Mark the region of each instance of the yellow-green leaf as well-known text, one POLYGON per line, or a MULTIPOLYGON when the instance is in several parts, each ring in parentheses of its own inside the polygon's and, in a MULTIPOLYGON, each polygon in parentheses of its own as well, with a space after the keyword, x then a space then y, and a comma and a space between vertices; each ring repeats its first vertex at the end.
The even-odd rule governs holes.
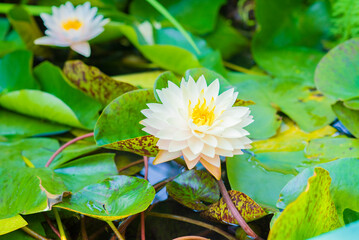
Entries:
POLYGON ((20 215, 16 215, 16 216, 9 218, 4 219, 0 219, 0 235, 6 234, 8 233, 16 230, 27 225, 28 224, 20 215))

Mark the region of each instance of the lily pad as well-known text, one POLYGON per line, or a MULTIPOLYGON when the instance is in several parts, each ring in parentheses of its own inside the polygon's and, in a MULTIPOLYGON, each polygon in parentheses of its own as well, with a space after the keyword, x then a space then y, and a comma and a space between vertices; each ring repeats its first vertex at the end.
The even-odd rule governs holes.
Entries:
POLYGON ((112 101, 112 100, 126 92, 131 91, 138 88, 128 83, 115 80, 103 73, 97 68, 92 66, 88 66, 79 60, 66 61, 63 71, 69 81, 69 83, 89 96, 97 100, 106 105, 112 101))
POLYGON ((32 74, 32 53, 28 51, 23 50, 19 50, 8 54, 1 59, 0 60, 0 92, 7 92, 22 89, 38 89, 39 86, 32 74))
POLYGON ((72 194, 71 197, 64 198, 60 204, 54 205, 57 207, 80 213, 89 216, 108 221, 118 220, 143 211, 150 205, 155 195, 155 190, 146 180, 122 175, 120 176, 114 176, 107 179, 100 183, 89 185, 79 191, 72 194))
POLYGON ((122 75, 113 76, 111 77, 117 81, 124 82, 125 82, 139 88, 148 89, 152 89, 154 85, 157 78, 164 71, 150 71, 148 72, 138 73, 122 75))
POLYGON ((289 205, 285 209, 274 223, 269 234, 268 239, 307 239, 335 229, 341 227, 335 206, 330 194, 331 179, 328 172, 324 169, 319 167, 314 169, 314 175, 308 179, 308 183, 304 192, 293 202, 289 205))
POLYGON ((28 224, 20 215, 16 215, 16 216, 10 218, 0 219, 0 235, 3 235, 16 230, 25 226, 28 224))
POLYGON ((1 177, 0 182, 1 186, 5 186, 1 190, 0 215, 0 219, 10 218, 18 215, 19 214, 30 214, 49 210, 55 204, 61 201, 62 196, 65 191, 67 191, 62 181, 51 169, 45 168, 0 168, 1 177))
POLYGON ((154 96, 152 90, 136 90, 124 94, 114 100, 105 108, 98 121, 95 128, 95 138, 97 145, 107 148, 110 148, 123 151, 127 151, 148 156, 155 156, 159 150, 156 148, 157 139, 141 130, 143 127, 139 122, 145 118, 143 114, 140 111, 147 108, 146 103, 157 102, 154 96))
POLYGON ((335 230, 310 239, 311 240, 328 240, 347 239, 355 239, 359 234, 359 222, 355 222, 355 223, 350 224, 343 227, 335 230))
POLYGON ((334 112, 338 118, 342 123, 350 132, 353 135, 358 138, 359 138, 359 127, 357 123, 359 122, 359 110, 354 110, 346 107, 343 103, 339 101, 332 106, 334 112))
POLYGON ((34 69, 34 74, 37 79, 41 85, 43 91, 45 91, 55 96, 63 101, 74 113, 79 121, 85 128, 89 129, 93 129, 96 122, 99 116, 99 113, 102 109, 102 105, 97 101, 86 95, 80 91, 70 86, 66 81, 61 69, 55 66, 49 62, 43 62, 34 69))
MULTIPOLYGON (((231 199, 241 215, 247 223, 248 222, 253 221, 267 215, 266 211, 248 196, 241 192, 230 190, 228 193, 231 199)), ((237 221, 229 210, 225 202, 222 197, 218 202, 211 205, 208 210, 202 211, 201 216, 227 224, 233 224, 238 225, 237 221)))
MULTIPOLYGON (((353 174, 353 169, 359 167, 359 158, 344 158, 338 160, 317 165, 315 165, 328 171, 332 179, 332 183, 330 186, 330 192, 338 212, 340 220, 343 224, 343 211, 348 208, 355 211, 359 211, 359 182, 357 174, 353 174)), ((299 196, 305 189, 307 180, 313 173, 314 166, 303 171, 290 181, 287 184, 282 190, 277 205, 280 208, 285 208, 299 196)))
POLYGON ((38 136, 51 135, 63 133, 69 130, 69 127, 62 125, 30 117, 3 109, 0 109, 0 135, 8 139, 14 139, 27 137, 34 136, 38 136))
POLYGON ((315 77, 315 81, 318 89, 326 95, 338 100, 347 100, 359 96, 359 83, 358 78, 359 66, 358 62, 359 58, 359 38, 351 39, 335 47, 324 56, 316 68, 315 77))
POLYGON ((200 211, 208 209, 208 206, 204 203, 213 203, 219 200, 219 189, 218 185, 216 181, 212 176, 212 175, 205 171, 192 170, 186 171, 178 176, 172 181, 166 184, 166 188, 169 195, 174 199, 185 206, 195 210, 200 211))
POLYGON ((97 154, 81 158, 62 165, 54 170, 57 175, 61 177, 64 183, 68 190, 72 192, 76 192, 89 185, 101 182, 108 177, 115 175, 117 175, 117 170, 116 166, 114 162, 114 158, 115 154, 111 153, 104 153, 100 154, 97 154))

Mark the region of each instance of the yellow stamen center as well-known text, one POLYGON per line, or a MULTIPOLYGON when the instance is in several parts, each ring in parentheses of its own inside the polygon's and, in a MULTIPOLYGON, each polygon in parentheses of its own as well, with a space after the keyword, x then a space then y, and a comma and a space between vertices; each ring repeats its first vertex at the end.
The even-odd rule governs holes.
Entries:
POLYGON ((71 19, 67 21, 63 23, 62 22, 62 27, 67 31, 71 29, 77 30, 82 26, 82 22, 77 19, 71 19))
POLYGON ((209 105, 207 105, 206 100, 207 99, 203 98, 203 102, 199 99, 197 104, 195 105, 193 109, 191 109, 191 103, 189 100, 189 114, 193 121, 197 126, 208 125, 208 126, 212 125, 215 119, 215 115, 214 112, 215 108, 214 104, 214 100, 213 97, 209 105))

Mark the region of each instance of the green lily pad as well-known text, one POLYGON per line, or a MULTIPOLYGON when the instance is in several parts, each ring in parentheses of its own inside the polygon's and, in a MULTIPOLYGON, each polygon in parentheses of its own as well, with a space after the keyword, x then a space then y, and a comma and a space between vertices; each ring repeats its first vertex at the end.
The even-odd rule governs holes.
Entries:
POLYGON ((88 66, 79 60, 66 61, 63 71, 69 81, 69 83, 89 96, 97 100, 106 105, 112 101, 112 100, 126 92, 131 91, 138 88, 125 82, 116 81, 110 77, 103 73, 97 68, 92 66, 88 66))
POLYGON ((158 71, 153 71, 138 73, 122 75, 112 76, 112 78, 118 81, 128 83, 139 88, 148 89, 152 89, 158 76, 164 72, 160 71, 156 70, 158 71))
POLYGON ((334 112, 338 118, 342 123, 350 132, 353 135, 358 138, 359 138, 359 127, 357 123, 359 122, 359 110, 354 110, 346 107, 344 103, 339 101, 333 105, 332 108, 334 112))
POLYGON ((321 162, 327 162, 335 160, 342 158, 350 158, 355 157, 359 158, 359 140, 353 138, 349 138, 342 136, 337 137, 328 137, 311 140, 305 151, 306 157, 310 159, 318 160, 321 162))
MULTIPOLYGON (((230 190, 228 193, 232 201, 246 222, 254 221, 254 220, 258 219, 267 215, 266 211, 248 196, 241 192, 230 190)), ((206 210, 201 213, 201 216, 207 218, 227 224, 234 224, 238 225, 237 221, 229 210, 225 202, 222 197, 218 202, 213 204, 206 210)))
POLYGON ((0 185, 4 187, 1 190, 0 215, 0 219, 3 219, 13 217, 19 214, 30 214, 49 210, 55 204, 61 201, 62 195, 65 191, 67 191, 60 177, 57 176, 51 169, 45 168, 0 168, 1 177, 0 180, 0 185))
MULTIPOLYGON (((348 208, 355 211, 359 211, 359 181, 357 176, 353 173, 353 169, 357 169, 359 166, 359 158, 345 158, 334 161, 317 165, 316 166, 327 170, 330 174, 332 179, 332 183, 330 186, 330 192, 338 212, 340 220, 343 224, 343 211, 348 208)), ((305 189, 307 180, 313 173, 314 166, 303 171, 290 181, 287 184, 282 190, 277 205, 280 208, 285 208, 299 196, 305 189)))
POLYGON ((103 153, 101 154, 97 154, 81 158, 62 165, 54 170, 57 175, 61 177, 64 183, 68 190, 72 192, 76 192, 89 185, 102 182, 106 178, 117 174, 117 170, 116 166, 114 162, 114 158, 115 154, 111 153, 103 153))
POLYGON ((20 215, 16 215, 16 216, 10 218, 0 219, 0 235, 3 235, 16 230, 25 226, 28 224, 20 215))
MULTIPOLYGON (((39 214, 34 214, 22 216, 27 223, 28 221, 28 225, 25 226, 27 227, 39 234, 43 236, 46 236, 43 224, 45 221, 44 215, 41 213, 37 213, 39 214)), ((0 236, 0 240, 31 240, 35 239, 33 238, 22 230, 20 229, 17 230, 7 234, 3 235, 0 236)))
POLYGON ((311 240, 328 240, 347 239, 354 239, 358 236, 359 232, 359 222, 355 222, 355 223, 350 224, 335 230, 321 235, 310 239, 311 240))
POLYGON ((153 90, 136 90, 124 94, 114 100, 105 108, 98 121, 95 128, 95 138, 97 145, 102 147, 131 152, 142 155, 151 156, 155 156, 159 150, 156 148, 157 139, 141 130, 143 127, 139 122, 145 118, 140 111, 147 108, 146 103, 157 102, 153 94, 153 90))
POLYGON ((0 109, 0 135, 8 139, 14 139, 27 137, 34 136, 38 136, 51 135, 63 133, 69 130, 69 127, 62 125, 30 117, 3 109, 0 109))
POLYGON ((206 171, 190 170, 186 171, 178 176, 172 181, 166 184, 166 188, 169 195, 174 199, 185 206, 195 210, 200 211, 208 209, 208 206, 203 202, 209 203, 213 203, 219 200, 219 188, 217 183, 215 179, 206 171))
POLYGON ((223 76, 216 72, 209 69, 203 68, 193 68, 188 70, 187 70, 185 74, 185 79, 188 80, 190 76, 196 81, 203 75, 205 78, 208 86, 209 85, 215 80, 218 79, 220 84, 220 90, 219 92, 221 93, 233 87, 223 76))
POLYGON ((26 115, 48 120, 63 124, 81 128, 85 128, 79 121, 76 115, 72 109, 62 101, 60 99, 49 93, 37 90, 20 90, 18 91, 14 91, 4 94, 0 95, 0 105, 5 108, 16 112, 21 113, 26 115))
POLYGON ((330 194, 331 179, 329 173, 324 169, 319 167, 314 169, 314 176, 310 177, 305 191, 299 195, 297 199, 289 205, 285 209, 274 223, 269 234, 268 239, 307 239, 335 229, 341 227, 342 225, 339 221, 338 215, 334 203, 330 194))
POLYGON ((89 185, 77 192, 73 193, 71 197, 64 198, 60 204, 54 205, 57 207, 80 213, 85 215, 103 220, 109 221, 121 219, 126 217, 146 210, 154 198, 155 194, 155 190, 146 180, 122 175, 120 176, 114 176, 107 179, 100 183, 89 185))
POLYGON ((358 97, 359 83, 358 78, 359 66, 358 62, 359 58, 359 39, 355 38, 347 41, 335 47, 325 55, 316 68, 315 77, 315 81, 318 89, 326 95, 338 100, 348 100, 355 97, 358 97))
POLYGON ((23 139, 18 141, 12 142, 8 142, 0 143, 0 152, 2 153, 0 159, 0 167, 15 167, 19 168, 22 167, 26 167, 23 157, 26 157, 29 161, 33 163, 35 167, 43 167, 55 151, 59 148, 59 144, 57 140, 48 138, 30 138, 28 139, 23 139))
POLYGON ((277 114, 280 110, 296 122, 300 128, 307 132, 311 132, 327 125, 335 119, 335 116, 331 109, 332 100, 325 97, 313 88, 308 85, 301 79, 293 77, 289 78, 271 78, 267 76, 258 76, 234 73, 228 74, 229 82, 234 85, 239 93, 239 98, 246 100, 253 100, 256 104, 249 107, 255 120, 247 129, 251 134, 252 138, 264 139, 273 136, 276 132, 280 125, 281 120, 277 114))
POLYGON ((278 133, 275 137, 265 140, 257 141, 253 143, 252 154, 246 153, 242 155, 235 156, 226 160, 228 178, 232 189, 242 192, 246 194, 258 203, 275 211, 278 198, 281 190, 287 183, 291 179, 305 168, 318 164, 317 159, 306 159, 304 151, 310 140, 330 135, 334 133, 335 129, 328 126, 311 133, 306 133, 301 130, 291 122, 286 121, 287 125, 282 127, 282 131, 278 133))
POLYGON ((252 50, 254 58, 258 65, 275 76, 280 77, 286 76, 290 77, 295 76, 312 85, 313 85, 313 78, 315 67, 323 55, 321 51, 321 40, 325 38, 330 28, 330 21, 329 4, 324 1, 314 1, 308 2, 301 0, 296 0, 292 1, 284 0, 272 1, 260 0, 256 2, 256 8, 255 12, 257 23, 259 26, 252 43, 252 50), (279 14, 273 14, 274 12, 279 14))
POLYGON ((38 89, 39 87, 38 83, 35 80, 32 74, 32 53, 28 51, 23 50, 19 50, 8 54, 1 59, 0 60, 0 93, 22 89, 38 89))
MULTIPOLYGON (((201 34, 207 33, 213 30, 218 16, 220 7, 226 2, 223 0, 206 1, 196 0, 179 0, 175 1, 167 0, 162 0, 158 2, 160 2, 169 12, 172 16, 182 24, 187 29, 192 32, 195 32, 201 34)), ((136 1, 131 2, 130 9, 131 14, 142 19, 146 19, 159 21, 168 26, 168 21, 155 9, 148 3, 138 0, 134 0, 136 1)))
POLYGON ((43 62, 34 69, 34 75, 41 85, 43 91, 45 91, 55 96, 63 101, 74 113, 79 121, 85 128, 89 129, 93 129, 96 122, 99 116, 99 112, 102 110, 102 106, 99 102, 92 98, 86 95, 80 91, 70 86, 65 79, 65 77, 60 69, 49 62, 43 62))

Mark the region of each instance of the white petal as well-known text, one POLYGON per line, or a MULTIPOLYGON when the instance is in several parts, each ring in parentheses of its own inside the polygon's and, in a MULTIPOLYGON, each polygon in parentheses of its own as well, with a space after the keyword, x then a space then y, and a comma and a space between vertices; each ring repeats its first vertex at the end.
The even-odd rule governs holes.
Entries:
POLYGON ((208 145, 204 145, 202 152, 202 154, 203 154, 211 158, 213 158, 215 155, 215 148, 208 145))
POLYGON ((206 79, 205 81, 204 75, 201 75, 197 81, 197 88, 199 91, 204 90, 206 90, 207 86, 206 79))
POLYGON ((147 126, 143 128, 142 131, 146 132, 151 135, 155 135, 154 136, 158 133, 159 130, 149 126, 147 126))
POLYGON ((169 152, 173 152, 182 150, 187 147, 188 147, 187 141, 171 141, 169 145, 168 150, 169 152))
POLYGON ((224 138, 219 138, 217 139, 218 141, 217 147, 222 149, 225 150, 233 151, 233 147, 230 141, 229 141, 224 138))
POLYGON ((74 43, 70 45, 71 49, 80 54, 86 57, 89 57, 91 53, 91 51, 90 46, 88 42, 77 42, 79 43, 74 43))
POLYGON ((168 150, 169 148, 169 146, 171 142, 171 140, 159 139, 156 145, 160 148, 158 149, 164 150, 168 150))
POLYGON ((66 43, 61 43, 55 39, 54 39, 50 37, 44 36, 46 37, 42 37, 35 40, 34 43, 38 45, 50 45, 63 47, 70 46, 66 43))
POLYGON ((189 161, 189 160, 184 154, 183 156, 185 161, 188 169, 191 169, 197 164, 200 159, 200 157, 198 157, 195 159, 191 161, 189 161))
POLYGON ((205 97, 208 102, 212 99, 212 96, 215 100, 218 96, 219 90, 219 82, 217 78, 216 80, 211 83, 208 87, 205 92, 205 97))
POLYGON ((187 157, 189 161, 193 161, 194 159, 198 158, 199 154, 193 154, 193 152, 188 148, 190 147, 183 149, 182 151, 183 155, 187 157))
POLYGON ((220 159, 218 155, 216 155, 212 158, 208 157, 205 155, 201 155, 202 158, 209 163, 216 167, 220 167, 221 164, 220 159))
POLYGON ((217 138, 211 135, 207 134, 202 138, 202 140, 203 142, 213 147, 216 147, 218 143, 218 142, 217 138))
POLYGON ((202 150, 204 146, 204 144, 201 140, 196 137, 193 137, 187 140, 188 141, 188 145, 190 149, 195 155, 200 153, 202 150))
POLYGON ((181 156, 182 155, 181 151, 175 152, 169 152, 165 150, 160 150, 155 159, 153 162, 154 165, 165 162, 172 160, 181 156))

